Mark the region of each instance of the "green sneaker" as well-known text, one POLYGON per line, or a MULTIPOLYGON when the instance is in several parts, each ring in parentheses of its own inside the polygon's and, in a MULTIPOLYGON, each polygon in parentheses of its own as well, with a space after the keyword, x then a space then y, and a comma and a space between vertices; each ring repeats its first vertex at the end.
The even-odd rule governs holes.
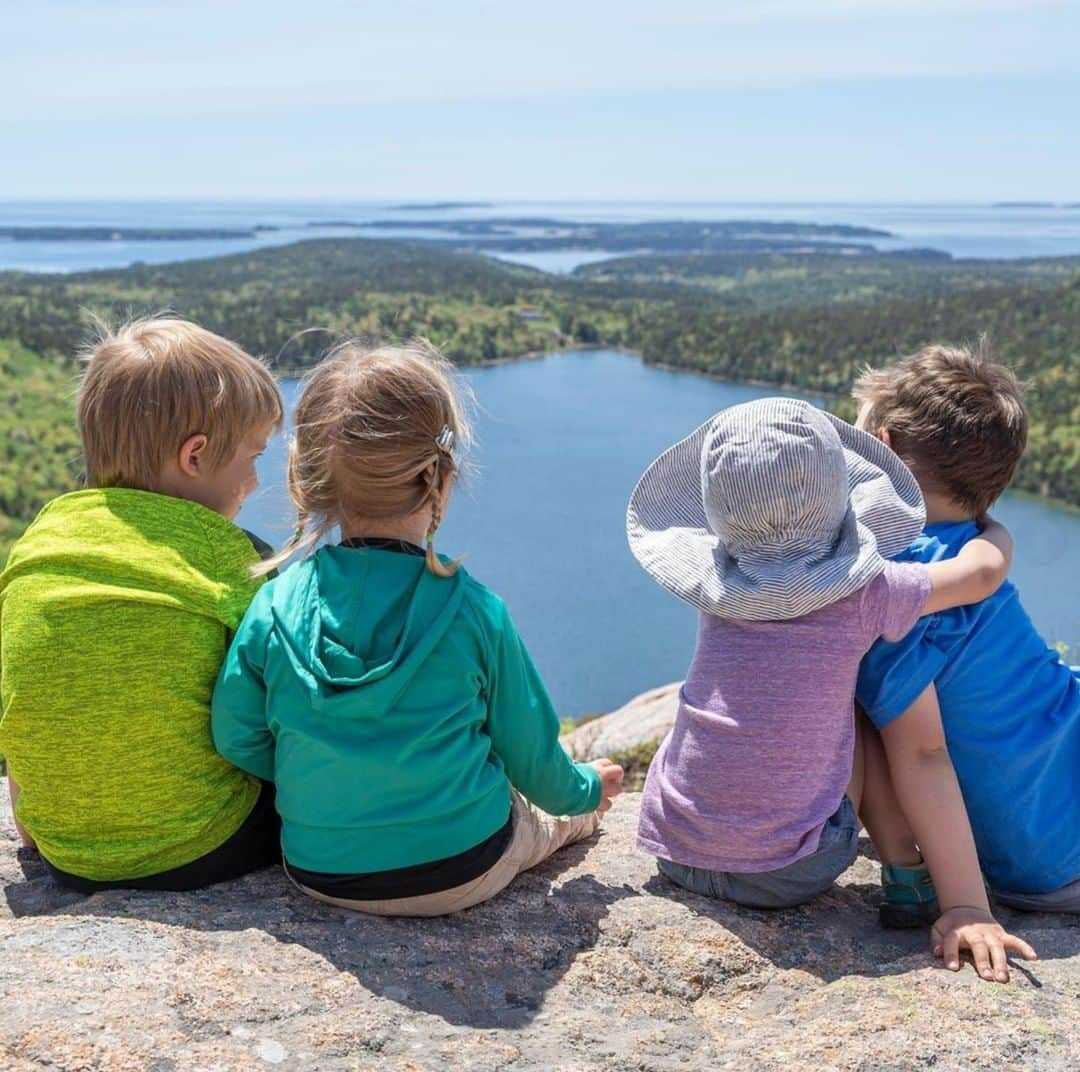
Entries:
POLYGON ((882 926, 891 929, 907 929, 930 925, 937 919, 940 914, 936 892, 925 862, 912 867, 902 867, 882 863, 883 899, 879 907, 879 919, 882 926))

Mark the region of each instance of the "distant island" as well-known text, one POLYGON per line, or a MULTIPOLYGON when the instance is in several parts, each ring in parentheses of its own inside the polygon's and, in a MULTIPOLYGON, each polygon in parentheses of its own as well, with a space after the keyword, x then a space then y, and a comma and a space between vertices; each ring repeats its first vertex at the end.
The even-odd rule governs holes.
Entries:
POLYGON ((876 253, 874 245, 862 240, 895 237, 890 231, 860 226, 765 220, 685 220, 638 222, 584 222, 545 217, 509 217, 484 219, 382 219, 354 225, 339 220, 338 226, 361 226, 368 230, 388 232, 422 229, 434 234, 412 240, 456 249, 492 253, 548 252, 564 250, 632 253, 811 252, 817 250, 855 255, 876 253))
POLYGON ((466 209, 485 209, 494 208, 495 204, 491 202, 475 201, 438 201, 434 202, 425 202, 403 203, 389 206, 394 211, 440 211, 466 209))
POLYGON ((277 231, 277 227, 266 225, 257 225, 251 228, 237 229, 217 229, 100 227, 0 226, 0 240, 57 242, 126 241, 151 242, 156 241, 221 240, 253 238, 260 232, 277 231))
POLYGON ((991 207, 1002 209, 1052 209, 1062 207, 1072 207, 1068 205, 1060 205, 1054 202, 1038 201, 1002 201, 992 203, 991 207))

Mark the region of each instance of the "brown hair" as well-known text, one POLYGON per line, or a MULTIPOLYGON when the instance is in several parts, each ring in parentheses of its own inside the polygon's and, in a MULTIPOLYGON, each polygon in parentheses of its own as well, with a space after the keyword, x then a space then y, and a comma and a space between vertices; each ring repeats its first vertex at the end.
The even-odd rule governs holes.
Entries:
POLYGON ((150 490, 185 440, 200 432, 207 437, 207 459, 212 469, 229 460, 252 429, 264 425, 279 426, 284 414, 276 381, 264 365, 231 342, 191 322, 169 316, 133 320, 113 331, 104 320, 96 320, 97 336, 81 355, 86 367, 77 395, 77 418, 89 487, 119 486, 150 490))
POLYGON ((891 444, 926 490, 938 490, 950 496, 974 517, 981 517, 1008 486, 1026 446, 1028 423, 1021 384, 1008 368, 994 362, 987 336, 982 336, 974 347, 927 346, 884 370, 867 370, 857 379, 852 392, 857 401, 870 407, 861 424, 873 433, 882 428, 888 430, 891 444))
POLYGON ((460 458, 468 447, 471 433, 462 399, 465 390, 457 384, 451 364, 426 340, 418 339, 405 346, 370 347, 352 340, 332 350, 309 376, 295 411, 295 436, 290 447, 287 482, 289 494, 297 510, 297 532, 281 553, 258 568, 266 573, 300 549, 309 549, 335 527, 354 520, 385 521, 408 517, 429 506, 432 516, 427 535, 426 567, 438 576, 452 576, 458 563, 444 564, 435 553, 434 536, 440 523, 445 490, 460 470, 460 458))

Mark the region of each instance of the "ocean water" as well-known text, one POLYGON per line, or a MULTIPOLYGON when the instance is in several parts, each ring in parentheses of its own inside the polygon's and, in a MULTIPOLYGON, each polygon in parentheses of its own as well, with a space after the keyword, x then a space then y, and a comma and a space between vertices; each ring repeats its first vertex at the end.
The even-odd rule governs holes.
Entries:
MULTIPOLYGON (((477 399, 475 473, 455 494, 437 543, 441 551, 462 556, 469 571, 501 595, 507 604, 561 712, 573 716, 610 710, 642 691, 683 676, 695 636, 696 612, 662 590, 638 567, 627 547, 624 522, 627 499, 642 470, 655 456, 722 407, 762 396, 770 391, 647 367, 634 357, 612 351, 584 351, 463 372, 477 399)), ((1024 497, 1007 496, 994 513, 1010 527, 1017 545, 1012 576, 1034 621, 1048 638, 1080 648, 1080 612, 1074 580, 1080 573, 1080 515, 1024 497)), ((285 443, 279 436, 261 461, 262 487, 245 506, 240 522, 280 545, 294 526, 284 489, 285 443)), ((283 385, 290 410, 299 392, 299 381, 283 385)))
MULTIPOLYGON (((126 201, 62 202, 0 202, 0 226, 84 226, 162 228, 251 228, 259 225, 280 228, 245 238, 138 242, 126 241, 60 242, 0 240, 0 269, 57 272, 124 267, 136 262, 157 263, 211 257, 319 237, 419 237, 426 233, 417 225, 394 231, 335 226, 340 220, 361 224, 390 219, 410 220, 520 216, 599 221, 762 219, 870 226, 892 232, 894 237, 874 241, 882 249, 933 247, 960 257, 1005 258, 1080 255, 1080 207, 1007 208, 976 204, 637 202, 497 202, 478 207, 411 211, 389 202, 176 202, 126 201)), ((557 251, 504 255, 506 259, 559 273, 605 256, 596 252, 557 251)))

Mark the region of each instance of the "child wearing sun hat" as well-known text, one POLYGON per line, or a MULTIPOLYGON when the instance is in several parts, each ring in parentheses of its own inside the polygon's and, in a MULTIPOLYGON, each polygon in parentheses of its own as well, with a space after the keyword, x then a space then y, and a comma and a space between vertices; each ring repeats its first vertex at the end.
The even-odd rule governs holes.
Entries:
MULTIPOLYGON (((723 410, 651 464, 632 493, 626 521, 633 555, 656 581, 700 612, 697 643, 682 690, 675 724, 650 767, 641 807, 639 846, 657 857, 662 874, 694 893, 774 909, 803 903, 827 890, 856 857, 860 808, 878 813, 896 805, 889 779, 864 774, 854 714, 854 691, 860 658, 878 638, 899 639, 927 612, 982 599, 1003 582, 1012 544, 1002 527, 992 523, 952 561, 927 565, 888 562, 920 532, 925 512, 917 482, 896 455, 872 437, 802 401, 772 397, 723 410)), ((971 947, 983 978, 1006 980, 1004 948, 1034 952, 998 927, 988 909, 967 818, 953 773, 938 767, 921 775, 940 803, 936 830, 917 830, 945 912, 935 926, 935 951, 958 968, 960 945, 971 947)))

